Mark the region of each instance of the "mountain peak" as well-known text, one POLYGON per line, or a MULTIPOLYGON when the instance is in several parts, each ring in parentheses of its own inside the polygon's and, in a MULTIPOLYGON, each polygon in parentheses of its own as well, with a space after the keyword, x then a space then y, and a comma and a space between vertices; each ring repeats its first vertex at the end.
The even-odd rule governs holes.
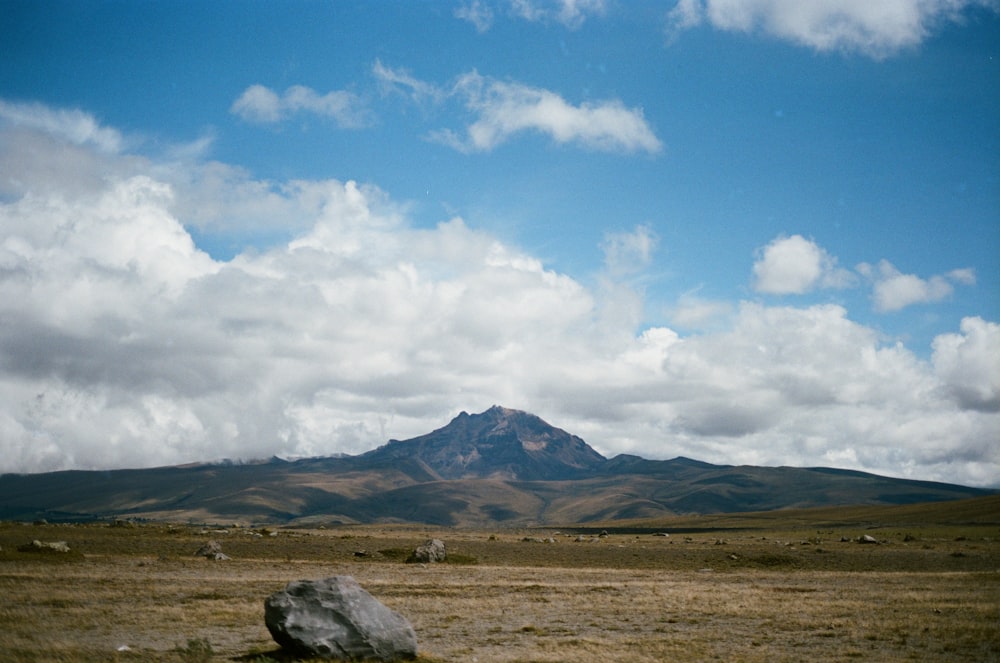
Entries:
POLYGON ((534 414, 495 405, 482 413, 472 414, 463 411, 444 427, 422 436, 404 441, 395 441, 360 457, 375 461, 410 459, 423 463, 444 479, 479 478, 490 477, 519 480, 553 480, 569 478, 595 469, 606 460, 581 439, 549 424, 534 414))

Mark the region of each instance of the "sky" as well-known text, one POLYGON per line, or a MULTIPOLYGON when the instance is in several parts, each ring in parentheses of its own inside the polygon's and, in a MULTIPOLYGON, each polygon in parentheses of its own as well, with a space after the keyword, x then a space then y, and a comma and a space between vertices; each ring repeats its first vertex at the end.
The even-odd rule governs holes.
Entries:
POLYGON ((689 457, 713 463, 842 467, 901 477, 1000 487, 1000 0, 636 0, 482 0, 390 2, 7 2, 0 26, 0 472, 130 468, 235 459, 353 454, 438 429, 458 414, 500 405, 528 411, 579 436, 605 456, 689 457))

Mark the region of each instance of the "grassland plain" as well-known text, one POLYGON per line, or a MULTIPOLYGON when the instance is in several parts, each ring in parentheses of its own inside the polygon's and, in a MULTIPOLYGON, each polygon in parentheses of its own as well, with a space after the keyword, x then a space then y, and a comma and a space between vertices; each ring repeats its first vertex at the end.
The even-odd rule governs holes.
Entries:
POLYGON ((263 623, 263 599, 292 580, 347 574, 415 625, 422 663, 461 661, 800 661, 805 659, 904 661, 1000 661, 1000 517, 996 499, 979 508, 985 516, 932 523, 922 514, 833 510, 661 521, 600 529, 526 530, 441 530, 417 526, 381 525, 262 531, 250 528, 154 524, 118 526, 0 523, 0 661, 290 661, 272 641, 263 623), (402 562, 408 551, 431 536, 446 540, 453 564, 417 565, 402 562), (68 542, 70 554, 18 552, 17 546, 35 540, 68 542), (192 556, 209 539, 218 540, 232 560, 217 562, 192 556), (879 544, 856 543, 863 533, 878 539, 879 544))

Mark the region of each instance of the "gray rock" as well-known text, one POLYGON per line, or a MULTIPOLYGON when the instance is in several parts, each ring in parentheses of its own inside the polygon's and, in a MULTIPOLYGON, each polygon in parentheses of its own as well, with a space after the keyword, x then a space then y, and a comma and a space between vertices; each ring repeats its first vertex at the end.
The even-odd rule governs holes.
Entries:
POLYGON ((425 563, 444 562, 447 556, 444 542, 438 539, 432 539, 415 549, 409 561, 421 563, 425 563))
POLYGON ((867 544, 877 544, 879 543, 877 539, 869 535, 863 535, 858 538, 858 543, 867 544))
POLYGON ((44 552, 69 553, 70 549, 65 541, 45 542, 34 539, 31 543, 18 546, 17 550, 21 552, 44 552))
POLYGON ((265 623, 275 641, 283 647, 299 655, 314 656, 335 660, 350 660, 363 659, 387 662, 415 658, 417 651, 416 635, 409 621, 374 598, 350 576, 335 576, 319 580, 302 580, 289 583, 284 590, 272 594, 265 602, 265 623))
POLYGON ((198 549, 194 556, 205 557, 211 559, 219 560, 221 555, 222 558, 229 559, 222 552, 221 544, 214 540, 210 540, 198 549))

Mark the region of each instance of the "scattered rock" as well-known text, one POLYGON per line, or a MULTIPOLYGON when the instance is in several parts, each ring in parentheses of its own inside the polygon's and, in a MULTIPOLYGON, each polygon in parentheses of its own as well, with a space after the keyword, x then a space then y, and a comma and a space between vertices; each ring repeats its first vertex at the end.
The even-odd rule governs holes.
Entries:
POLYGON ((21 552, 59 553, 69 553, 70 549, 65 541, 45 542, 34 540, 30 543, 18 546, 17 550, 21 552))
POLYGON ((858 543, 865 544, 877 544, 879 543, 877 539, 869 535, 862 535, 857 539, 858 543))
POLYGON ((213 540, 211 540, 199 548, 195 555, 207 558, 216 561, 229 561, 231 558, 222 552, 221 544, 213 540))
POLYGON ((370 659, 384 662, 415 658, 417 651, 416 635, 409 621, 374 598, 350 576, 336 576, 319 580, 302 580, 289 583, 283 590, 271 595, 265 602, 265 623, 275 641, 283 647, 299 655, 316 656, 336 660, 370 659))
POLYGON ((445 561, 447 556, 444 542, 438 539, 431 539, 424 544, 417 547, 407 561, 419 563, 433 563, 445 561))

